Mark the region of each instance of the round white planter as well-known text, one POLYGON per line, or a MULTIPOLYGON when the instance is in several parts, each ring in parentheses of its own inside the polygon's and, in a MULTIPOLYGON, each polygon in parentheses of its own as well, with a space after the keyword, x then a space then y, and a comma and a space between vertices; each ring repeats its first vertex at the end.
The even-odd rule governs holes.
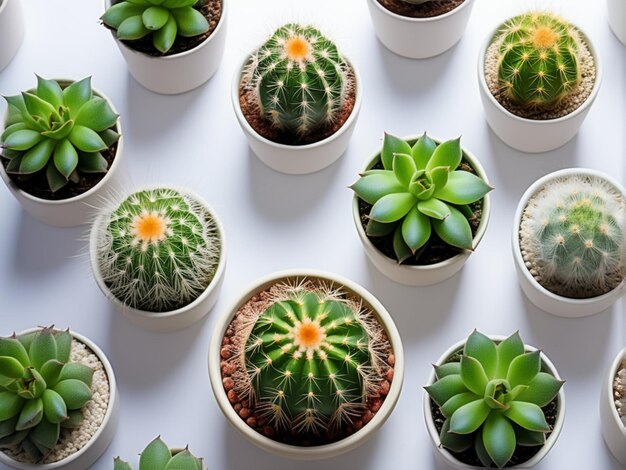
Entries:
POLYGON ((499 27, 491 33, 480 50, 478 61, 478 77, 481 100, 483 104, 486 119, 493 132, 505 143, 515 149, 529 153, 538 153, 550 151, 563 146, 575 136, 588 113, 597 95, 601 84, 603 71, 602 65, 595 48, 588 36, 579 30, 593 57, 596 68, 596 76, 594 86, 590 95, 581 106, 568 115, 556 119, 536 120, 519 117, 503 107, 491 93, 487 85, 484 71, 486 51, 500 27, 499 27))
POLYGON ((247 57, 233 78, 231 96, 235 114, 251 148, 258 158, 269 167, 280 172, 290 174, 308 174, 324 169, 340 158, 346 150, 355 127, 361 106, 362 96, 362 86, 359 74, 355 66, 350 62, 354 72, 356 93, 354 107, 349 117, 340 129, 332 135, 320 141, 305 145, 289 145, 276 143, 258 134, 248 122, 241 110, 239 98, 239 91, 242 70, 249 59, 247 57))
POLYGON ((526 190, 517 206, 513 223, 512 238, 512 250, 519 282, 523 292, 534 305, 544 311, 558 316, 574 318, 592 315, 600 312, 610 307, 622 296, 626 288, 626 280, 613 290, 600 296, 584 299, 575 299, 558 295, 546 289, 534 278, 525 265, 519 242, 519 230, 524 210, 530 198, 536 193, 548 182, 557 178, 581 174, 598 177, 606 180, 617 189, 626 197, 626 193, 618 182, 601 172, 588 169, 573 168, 556 171, 537 180, 526 190))
POLYGON ((216 303, 222 286, 226 264, 226 242, 224 229, 222 224, 215 212, 200 196, 189 190, 185 189, 181 191, 200 202, 213 219, 220 235, 221 247, 220 257, 214 277, 201 295, 189 304, 178 309, 164 312, 154 312, 137 309, 128 306, 115 297, 106 285, 101 274, 97 256, 97 227, 104 223, 104 216, 100 216, 95 220, 90 233, 89 251, 92 270, 97 285, 118 311, 135 324, 147 330, 159 332, 169 332, 184 329, 199 321, 206 316, 216 303))
MULTIPOLYGON (((375 247, 367 236, 361 223, 359 209, 359 199, 355 193, 353 197, 352 210, 353 218, 357 232, 364 248, 367 256, 374 266, 388 278, 398 283, 411 286, 427 286, 441 282, 451 277, 461 269, 472 253, 468 250, 458 254, 444 261, 429 265, 414 265, 400 264, 394 259, 388 257, 375 247)), ((477 232, 473 240, 472 245, 475 250, 485 234, 489 221, 491 209, 488 193, 483 199, 482 215, 477 232)), ((463 155, 484 181, 488 184, 488 179, 485 172, 478 159, 471 153, 463 148, 463 155)), ((380 158, 380 149, 369 161, 364 170, 371 169, 380 158)), ((403 138, 410 142, 416 141, 420 136, 415 135, 403 138)), ((440 144, 438 139, 433 139, 440 144)))
MULTIPOLYGON (((424 392, 423 407, 423 411, 427 429, 434 447, 436 453, 442 461, 451 467, 460 470, 466 470, 484 468, 466 464, 460 461, 441 445, 440 438, 431 413, 431 400, 428 393, 424 392)), ((555 444, 563 427, 565 416, 565 397, 563 388, 561 388, 558 394, 558 406, 556 420, 552 432, 539 452, 526 462, 508 468, 525 469, 534 467, 545 457, 555 444)), ((451 346, 437 361, 435 365, 441 365, 447 361, 452 355, 463 348, 466 342, 466 338, 451 346)), ((543 352, 541 352, 542 370, 549 373, 559 380, 561 379, 555 366, 543 352)), ((495 335, 488 335, 493 341, 501 341, 505 339, 505 336, 495 335)), ((429 376, 428 385, 434 384, 435 379, 434 367, 429 376)), ((534 347, 525 344, 525 352, 537 351, 534 347)))
POLYGON ((475 0, 466 0, 454 10, 439 16, 428 18, 412 18, 396 14, 383 7, 377 0, 368 0, 368 6, 376 34, 383 45, 396 54, 409 58, 416 59, 428 58, 441 54, 454 46, 462 37, 467 25, 475 0))
POLYGON ((400 395, 404 374, 404 355, 400 335, 391 317, 385 308, 374 296, 361 286, 343 277, 327 272, 304 269, 297 269, 272 273, 256 281, 238 297, 218 320, 211 340, 208 357, 210 382, 217 403, 231 425, 246 439, 263 450, 283 457, 300 460, 316 460, 334 457, 349 451, 363 444, 382 426, 393 410, 400 395), (223 386, 220 366, 222 341, 227 328, 240 307, 246 303, 251 297, 282 280, 309 278, 329 281, 362 298, 365 304, 369 306, 375 314, 386 332, 395 355, 394 376, 389 392, 381 407, 372 420, 357 432, 337 442, 325 445, 306 447, 300 447, 275 441, 257 432, 246 424, 244 420, 236 413, 228 399, 223 386))
MULTIPOLYGON (((72 336, 78 341, 86 345, 98 358, 103 366, 109 382, 109 402, 105 416, 99 428, 86 445, 70 456, 57 462, 48 464, 32 464, 16 461, 0 451, 0 463, 21 470, 55 470, 59 469, 70 470, 83 470, 91 466, 105 451, 113 439, 117 426, 119 414, 119 393, 113 369, 107 357, 100 348, 87 338, 71 330, 72 336)), ((18 334, 25 334, 39 330, 39 328, 31 328, 18 334)))
MULTIPOLYGON (((84 193, 70 198, 58 200, 47 200, 32 195, 20 189, 13 181, 5 171, 4 165, 0 164, 0 175, 13 195, 30 215, 48 225, 59 227, 72 227, 90 223, 94 208, 99 206, 103 198, 112 193, 119 188, 123 176, 119 170, 123 154, 123 137, 121 130, 120 118, 117 119, 117 131, 120 135, 117 145, 116 155, 106 174, 96 185, 84 193)), ((93 89, 94 94, 105 99, 115 113, 119 114, 111 101, 103 94, 93 89)), ((70 83, 72 80, 58 79, 62 83, 70 83)), ((3 124, 6 120, 6 113, 3 124)))
POLYGON ((0 4, 0 45, 0 71, 6 67, 17 52, 23 40, 25 31, 24 18, 22 9, 21 0, 3 0, 0 4))
POLYGON ((610 451, 621 464, 626 466, 626 429, 619 416, 616 409, 613 388, 613 382, 618 369, 621 363, 626 357, 626 347, 618 353, 607 372, 602 384, 600 400, 600 415, 602 431, 605 442, 610 451))
MULTIPOLYGON (((115 31, 110 31, 126 62, 131 75, 143 86, 152 91, 163 94, 177 94, 187 92, 200 86, 209 80, 217 70, 222 60, 226 36, 226 29, 227 0, 222 0, 222 13, 219 21, 215 29, 207 39, 193 49, 179 53, 161 57, 148 55, 133 49, 117 39, 115 31)), ((105 9, 109 8, 112 4, 111 0, 105 0, 105 9)))
POLYGON ((626 0, 607 0, 608 18, 609 24, 612 30, 615 35, 623 45, 626 45, 626 0))

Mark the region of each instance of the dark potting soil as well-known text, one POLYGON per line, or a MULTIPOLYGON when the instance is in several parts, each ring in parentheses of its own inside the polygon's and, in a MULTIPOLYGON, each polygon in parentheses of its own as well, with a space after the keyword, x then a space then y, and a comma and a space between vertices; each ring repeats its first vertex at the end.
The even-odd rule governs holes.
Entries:
MULTIPOLYGON (((435 264, 446 260, 463 252, 464 250, 449 245, 441 240, 433 230, 430 238, 424 247, 416 252, 417 253, 401 263, 405 265, 417 265, 421 266, 435 264)), ((394 260, 398 260, 393 248, 393 233, 382 237, 368 237, 374 246, 385 255, 394 260)), ((475 215, 468 221, 474 238, 476 234, 481 220, 482 212, 482 199, 469 205, 475 215)), ((358 205, 361 223, 365 231, 369 220, 369 214, 372 206, 359 198, 358 205)), ((476 175, 476 172, 464 158, 458 168, 476 175)), ((381 160, 371 169, 384 169, 381 160)))
POLYGON ((428 18, 442 15, 451 11, 460 6, 465 0, 436 0, 420 4, 413 4, 403 0, 377 0, 383 7, 392 12, 399 15, 414 18, 428 18))

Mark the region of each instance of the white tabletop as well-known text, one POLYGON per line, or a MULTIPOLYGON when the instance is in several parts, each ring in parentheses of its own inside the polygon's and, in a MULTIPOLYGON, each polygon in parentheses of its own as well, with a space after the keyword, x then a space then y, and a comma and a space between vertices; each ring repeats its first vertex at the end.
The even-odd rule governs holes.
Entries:
POLYGON ((137 463, 136 454, 158 433, 172 446, 189 443, 191 450, 205 458, 211 470, 286 469, 446 469, 435 459, 422 417, 422 395, 431 365, 448 346, 469 334, 475 327, 488 334, 509 334, 519 329, 525 342, 545 350, 566 380, 567 415, 560 439, 538 469, 619 469, 602 442, 598 412, 600 381, 610 361, 626 341, 625 302, 591 318, 568 320, 544 314, 527 301, 518 287, 510 247, 512 217, 520 195, 536 178, 560 168, 580 166, 603 170, 625 183, 626 51, 609 31, 604 3, 581 0, 547 0, 549 5, 588 32, 605 64, 604 84, 578 136, 561 149, 541 155, 526 155, 508 148, 488 129, 479 99, 476 72, 477 52, 486 34, 502 20, 538 3, 526 0, 477 0, 465 37, 453 50, 430 60, 407 60, 390 53, 376 39, 364 0, 230 0, 225 60, 215 77, 207 85, 181 96, 161 96, 145 90, 131 78, 110 33, 98 23, 103 3, 95 0, 23 0, 28 24, 25 41, 12 63, 0 74, 0 94, 9 95, 34 86, 36 73, 46 77, 78 79, 93 74, 93 84, 114 102, 121 115, 129 177, 136 184, 164 183, 190 186, 214 206, 225 226, 229 248, 225 282, 219 302, 203 323, 184 331, 162 335, 143 331, 120 316, 99 291, 91 275, 86 248, 86 228, 58 229, 45 226, 25 214, 3 184, 0 189, 0 335, 38 325, 68 326, 94 340, 110 358, 120 386, 121 418, 114 442, 93 468, 110 469, 115 455, 137 463), (207 349, 213 326, 228 304, 255 278, 278 269, 305 267, 333 271, 357 281, 373 292, 392 313, 403 338, 407 361, 403 393, 389 421, 365 447, 322 463, 296 463, 263 453, 239 436, 228 424, 215 403, 207 376, 207 349), (493 185, 491 222, 481 245, 459 274, 447 281, 429 288, 403 287, 386 279, 367 261, 352 222, 350 185, 380 142, 384 130, 402 136, 426 131, 441 139, 456 137, 481 160, 493 185), (306 176, 286 176, 266 168, 249 150, 231 107, 229 91, 233 74, 245 55, 280 23, 295 20, 315 22, 339 43, 362 73, 364 92, 362 113, 345 157, 322 172, 306 176))

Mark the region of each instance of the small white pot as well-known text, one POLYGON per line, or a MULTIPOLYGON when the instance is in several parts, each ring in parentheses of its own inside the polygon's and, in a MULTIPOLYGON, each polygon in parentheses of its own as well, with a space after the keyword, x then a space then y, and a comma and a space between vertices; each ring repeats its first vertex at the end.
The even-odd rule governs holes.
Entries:
POLYGON ((251 148, 258 158, 269 167, 280 172, 290 174, 308 174, 324 169, 340 158, 346 150, 355 127, 361 106, 362 94, 362 87, 359 74, 355 66, 350 62, 354 72, 356 93, 354 107, 350 115, 342 127, 332 135, 320 141, 305 145, 289 145, 276 143, 258 134, 248 122, 241 110, 239 98, 239 93, 242 71, 249 58, 246 58, 242 65, 238 70, 233 79, 231 91, 231 96, 235 114, 251 148))
POLYGON ((467 0, 450 12, 430 18, 413 18, 395 14, 384 7, 376 0, 368 0, 368 6, 376 34, 383 45, 396 54, 409 58, 416 59, 429 58, 440 54, 452 48, 461 38, 465 30, 474 4, 474 0, 467 0))
MULTIPOLYGON (((466 470, 484 468, 466 464, 460 461, 446 449, 442 446, 437 429, 434 422, 431 411, 431 400, 427 392, 424 392, 423 407, 423 412, 428 432, 431 438, 435 452, 441 460, 453 468, 460 470, 466 470)), ((539 452, 526 462, 508 468, 525 469, 534 467, 545 457, 555 444, 560 434, 563 427, 565 416, 565 397, 563 388, 561 388, 558 394, 558 406, 556 420, 552 432, 539 452)), ((438 360, 435 365, 439 366, 445 363, 450 357, 463 348, 467 340, 465 339, 451 346, 438 360)), ((540 355, 542 364, 542 370, 554 376, 557 380, 561 379, 555 366, 545 354, 541 351, 540 355)), ((436 380, 434 367, 429 376, 428 385, 432 385, 436 380)), ((494 341, 501 341, 505 339, 505 336, 497 335, 488 335, 494 341)), ((538 350, 530 345, 525 345, 525 351, 529 352, 538 350)))
POLYGON ((400 395, 404 374, 404 355, 400 335, 391 317, 383 305, 369 292, 361 286, 347 279, 332 273, 314 270, 300 269, 276 272, 259 279, 250 286, 234 301, 217 322, 210 344, 208 358, 209 374, 212 389, 219 407, 231 425, 250 442, 269 453, 296 460, 319 460, 338 456, 363 444, 383 425, 393 410, 400 395), (330 444, 306 447, 285 444, 271 439, 257 432, 246 424, 233 408, 223 387, 220 363, 221 359, 220 352, 224 335, 230 323, 240 307, 255 295, 267 289, 278 282, 305 278, 317 279, 335 284, 363 299, 364 303, 371 308, 387 334, 395 356, 394 375, 389 392, 382 405, 371 421, 358 431, 342 440, 330 444))
POLYGON ((22 9, 21 0, 3 0, 0 4, 0 71, 6 67, 17 52, 23 40, 25 31, 24 18, 22 9))
MULTIPOLYGON (((110 31, 126 62, 130 73, 141 85, 152 91, 163 94, 177 94, 187 92, 200 86, 209 80, 217 70, 221 62, 224 50, 226 34, 226 26, 227 0, 222 0, 222 13, 219 21, 215 29, 207 39, 194 48, 180 53, 160 57, 148 55, 133 49, 117 39, 115 31, 110 31)), ((111 6, 111 0, 105 0, 105 10, 111 6)))
MULTIPOLYGON (((411 286, 427 286, 441 282, 451 277, 461 269, 472 253, 471 251, 464 251, 444 261, 429 265, 416 265, 400 264, 394 259, 388 257, 374 246, 368 237, 361 223, 359 209, 359 199, 355 193, 353 197, 352 210, 353 218, 357 232, 364 248, 367 256, 374 266, 383 274, 390 279, 398 283, 411 286)), ((491 212, 489 194, 483 197, 482 215, 477 232, 473 240, 472 245, 475 250, 486 232, 491 212)), ((486 174, 478 159, 466 149, 462 149, 463 155, 484 181, 489 184, 486 174)), ((364 170, 372 169, 380 158, 380 149, 369 161, 364 170)), ((414 143, 420 136, 413 135, 403 139, 414 143)), ((441 140, 434 139, 438 144, 441 140)))
POLYGON ((592 54, 596 69, 596 75, 593 89, 590 95, 582 105, 568 115, 555 119, 537 120, 520 117, 510 112, 499 103, 489 90, 486 80, 484 70, 486 52, 501 26, 491 33, 480 50, 478 61, 478 77, 481 100, 483 104, 486 119, 491 129, 504 143, 517 150, 529 153, 538 153, 550 151, 563 146, 575 136, 588 113, 598 93, 601 84, 603 71, 602 65, 595 48, 588 36, 579 29, 582 39, 586 44, 592 54))
MULTIPOLYGON (((71 330, 73 338, 87 346, 98 358, 102 364, 109 383, 109 402, 105 416, 99 428, 86 445, 70 456, 57 462, 48 464, 33 464, 16 461, 0 451, 0 464, 7 465, 13 468, 23 470, 55 470, 59 469, 70 470, 83 470, 91 466, 105 451, 113 439, 119 418, 119 392, 112 366, 103 351, 89 339, 71 330)), ((20 335, 40 330, 40 328, 33 328, 20 332, 20 335)))
POLYGON ((513 223, 512 238, 512 250, 519 282, 523 292, 534 305, 544 311, 558 316, 574 318, 592 315, 600 312, 610 307, 621 297, 626 288, 626 280, 610 292, 593 298, 581 299, 570 298, 558 295, 544 288, 532 275, 526 266, 522 255, 519 240, 519 229, 524 211, 530 198, 536 193, 548 182, 555 179, 580 174, 593 176, 607 180, 612 185, 626 197, 626 193, 618 182, 601 172, 588 169, 573 168, 556 171, 536 180, 526 191, 521 198, 516 210, 513 223))
POLYGON ((616 409, 613 388, 614 379, 622 361, 626 358, 626 347, 618 353, 607 372, 602 384, 600 400, 600 415, 602 431, 606 445, 614 456, 622 465, 626 466, 626 429, 619 416, 616 409))
POLYGON ((612 30, 615 35, 623 45, 626 45, 626 0, 607 0, 608 18, 609 24, 612 30))
POLYGON ((98 227, 102 226, 105 222, 104 216, 97 217, 90 232, 89 248, 92 271, 97 285, 118 311, 133 323, 147 330, 159 332, 168 332, 180 330, 188 327, 204 318, 216 303, 222 286, 226 264, 226 242, 224 229, 214 210, 198 194, 184 188, 181 192, 188 195, 200 203, 213 219, 220 235, 221 248, 220 253, 220 259, 214 277, 204 291, 191 303, 178 309, 164 312, 153 312, 133 308, 125 304, 115 297, 105 283, 100 270, 97 251, 97 239, 98 227))
MULTIPOLYGON (((119 171, 123 153, 123 137, 121 130, 120 118, 117 119, 116 130, 120 135, 117 145, 116 155, 106 174, 97 184, 87 191, 79 195, 70 198, 58 200, 47 200, 32 195, 20 189, 13 181, 5 171, 4 165, 0 164, 0 175, 13 195, 30 215, 44 223, 55 227, 72 227, 90 223, 94 207, 98 207, 105 196, 118 188, 123 177, 119 171)), ((110 100, 103 94, 93 89, 94 94, 105 99, 115 114, 119 114, 110 100)), ((71 80, 60 79, 56 81, 70 83, 71 80)), ((4 121, 6 123, 6 113, 4 121)))

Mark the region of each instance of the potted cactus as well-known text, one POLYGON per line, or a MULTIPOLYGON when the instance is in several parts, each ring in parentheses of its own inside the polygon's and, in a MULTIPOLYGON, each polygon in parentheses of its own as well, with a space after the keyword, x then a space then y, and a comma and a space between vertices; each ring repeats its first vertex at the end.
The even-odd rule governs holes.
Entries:
POLYGON ((486 230, 490 213, 488 193, 491 189, 484 171, 477 159, 460 145, 460 138, 443 142, 433 140, 425 133, 421 136, 412 136, 402 139, 386 133, 382 149, 369 161, 359 180, 350 187, 354 192, 352 210, 355 225, 368 257, 381 272, 394 281, 409 285, 429 285, 445 280, 457 272, 480 242, 486 230))
POLYGON ((48 327, 28 330, 19 334, 0 338, 0 464, 22 469, 88 468, 105 450, 113 438, 117 420, 119 398, 114 374, 110 364, 101 350, 85 337, 68 330, 61 331, 48 327))
POLYGON ((521 151, 535 153, 549 151, 564 145, 578 132, 599 90, 602 74, 601 64, 591 41, 580 29, 552 13, 539 11, 519 15, 502 24, 488 38, 480 52, 478 64, 479 87, 487 121, 494 133, 510 146, 521 151))
POLYGON ((475 330, 468 338, 454 345, 441 356, 430 375, 423 402, 426 424, 437 454, 449 465, 460 470, 481 467, 497 467, 532 468, 546 455, 556 442, 563 425, 565 413, 565 401, 560 378, 554 366, 542 352, 523 343, 517 332, 507 338, 497 336, 487 337, 475 330))
MULTIPOLYGON (((190 452, 188 448, 182 449, 170 449, 164 441, 158 436, 140 453, 139 470, 206 470, 203 459, 197 457, 190 452)), ((114 461, 114 470, 133 470, 133 467, 128 462, 124 461, 117 457, 114 461)))
POLYGON ((626 2, 623 0, 607 0, 608 19, 611 29, 615 35, 623 45, 626 45, 626 2))
POLYGON ((408 58, 419 59, 432 57, 440 54, 452 48, 461 38, 465 30, 474 4, 474 0, 368 0, 368 6, 376 34, 383 45, 395 53, 408 58))
POLYGON ((203 84, 211 78, 219 66, 223 55, 226 32, 226 0, 105 0, 105 12, 101 18, 103 25, 110 29, 133 77, 146 88, 155 92, 165 94, 174 94, 186 92, 203 84))
POLYGON ((92 90, 90 77, 74 82, 66 80, 49 80, 38 77, 36 89, 23 92, 19 95, 4 97, 9 106, 4 120, 4 131, 0 136, 2 151, 1 157, 0 174, 14 196, 30 214, 45 223, 57 226, 74 226, 86 223, 90 215, 91 207, 97 205, 106 188, 114 183, 122 152, 122 143, 118 115, 110 102, 102 94, 92 90))
POLYGON ((620 184, 601 172, 585 169, 567 169, 552 173, 538 180, 529 187, 522 197, 516 211, 513 228, 512 244, 518 277, 522 289, 531 302, 544 311, 560 316, 577 317, 594 314, 608 308, 622 296, 625 287, 626 237, 626 194, 620 184))
POLYGON ((16 54, 23 40, 25 31, 24 20, 22 9, 21 1, 17 0, 0 0, 0 43, 2 46, 0 49, 0 71, 2 71, 16 54))
POLYGON ((209 350, 209 372, 212 389, 222 411, 233 426, 251 442, 269 452, 291 458, 310 460, 333 457, 359 446, 381 426, 394 408, 402 386, 404 364, 401 340, 393 321, 383 306, 369 292, 352 282, 333 274, 315 271, 298 270, 275 273, 258 281, 238 298, 216 325, 209 350))
POLYGON ((214 211, 199 196, 188 190, 157 187, 137 191, 120 200, 113 201, 101 210, 92 227, 90 238, 90 253, 92 269, 98 286, 116 308, 133 322, 145 328, 160 331, 168 331, 185 328, 203 318, 215 304, 222 284, 226 260, 224 230, 214 211))
POLYGON ((623 348, 617 355, 611 364, 602 383, 600 401, 600 416, 603 436, 607 446, 611 452, 622 465, 626 466, 626 348, 623 348))
POLYGON ((266 42, 246 59, 234 78, 231 94, 235 113, 253 151, 265 164, 278 171, 294 174, 310 173, 323 169, 338 159, 345 151, 355 126, 361 103, 361 86, 356 68, 339 51, 336 45, 311 25, 287 24, 276 30, 266 42))

